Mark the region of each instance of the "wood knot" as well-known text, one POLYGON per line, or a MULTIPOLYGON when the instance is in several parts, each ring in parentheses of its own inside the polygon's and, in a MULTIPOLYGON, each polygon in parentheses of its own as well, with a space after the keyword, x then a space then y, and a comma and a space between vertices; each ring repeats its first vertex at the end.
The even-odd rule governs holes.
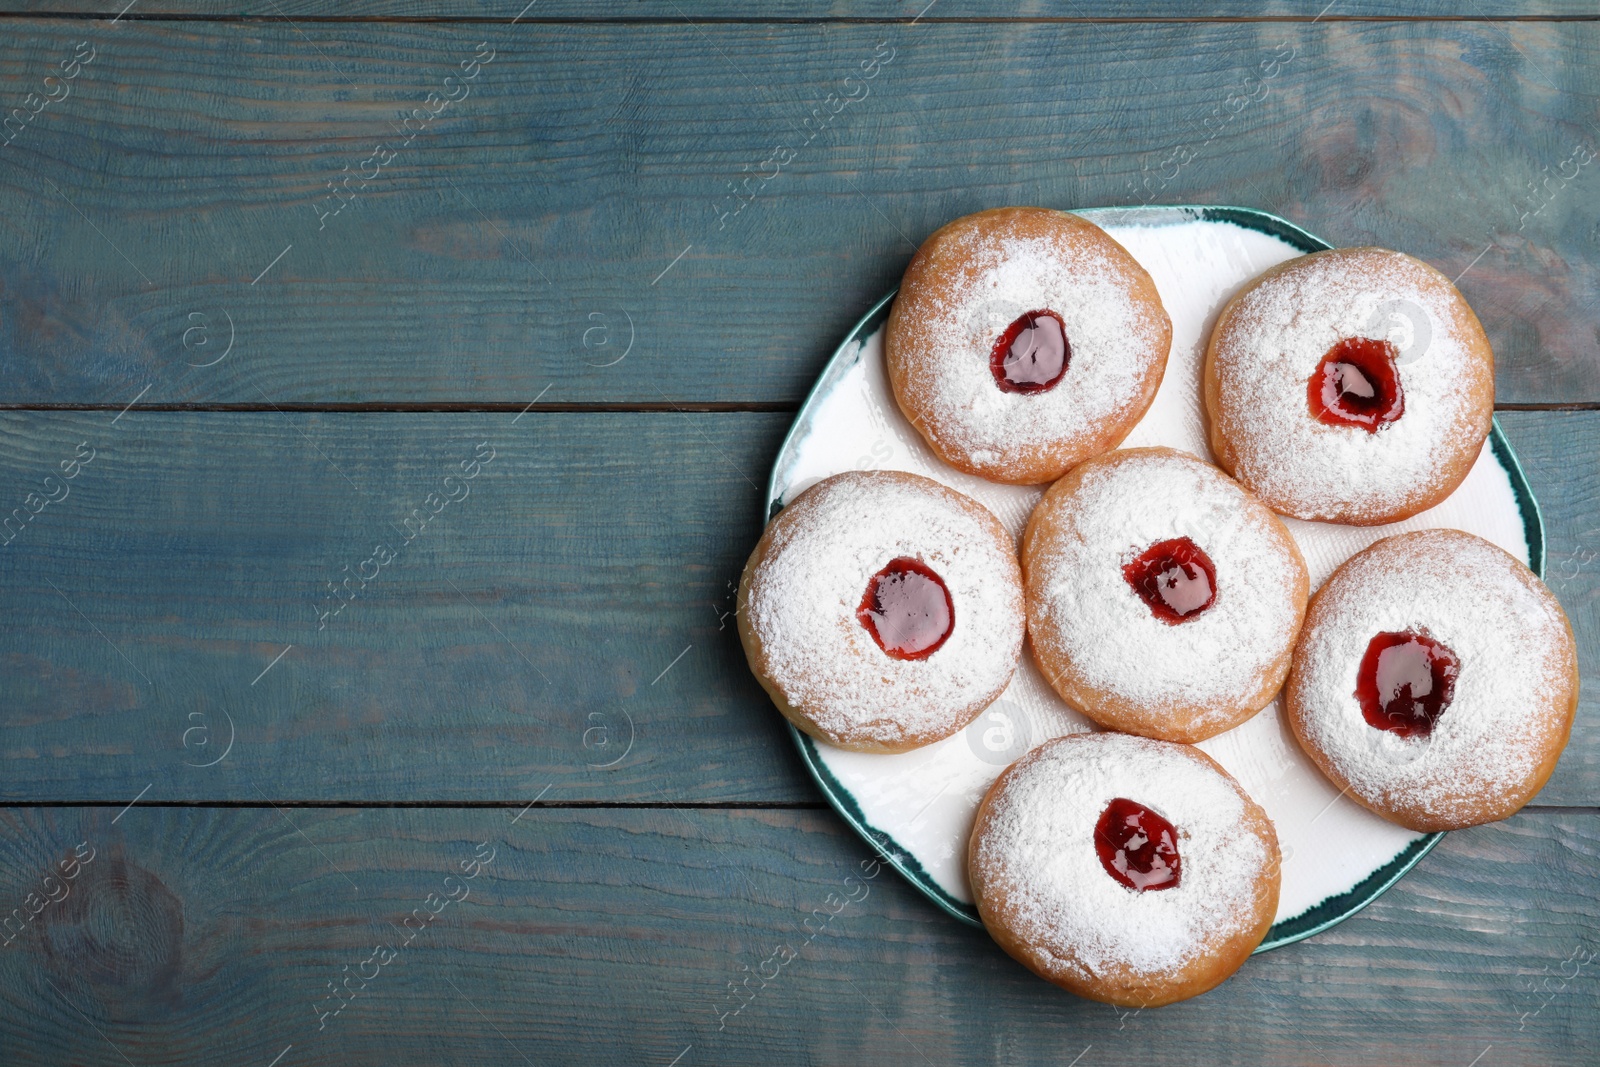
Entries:
POLYGON ((124 859, 106 856, 88 867, 72 885, 72 894, 40 915, 41 950, 52 969, 75 981, 82 981, 105 990, 136 990, 143 996, 175 992, 182 967, 184 932, 183 908, 179 899, 153 872, 124 859))

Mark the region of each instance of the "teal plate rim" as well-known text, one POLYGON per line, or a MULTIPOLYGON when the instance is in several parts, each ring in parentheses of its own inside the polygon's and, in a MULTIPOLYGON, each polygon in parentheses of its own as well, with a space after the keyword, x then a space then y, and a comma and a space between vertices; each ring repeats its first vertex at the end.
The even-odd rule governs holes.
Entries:
MULTIPOLYGON (((976 908, 951 896, 931 877, 916 858, 889 834, 871 825, 849 791, 823 763, 813 738, 788 725, 803 762, 829 802, 845 822, 913 885, 947 913, 966 924, 983 926, 976 908)), ((1396 883, 1446 836, 1440 831, 1415 840, 1350 890, 1327 898, 1298 915, 1274 923, 1256 953, 1286 946, 1328 929, 1362 910, 1396 883)), ((1286 219, 1252 208, 1198 205, 1178 205, 1123 208, 1078 209, 1073 212, 1101 225, 1166 225, 1195 220, 1226 222, 1278 238, 1307 254, 1335 247, 1286 219)), ((892 291, 874 304, 847 334, 829 360, 801 406, 779 449, 766 489, 766 518, 768 522, 782 507, 776 481, 797 434, 807 422, 814 403, 856 356, 846 349, 869 336, 884 322, 897 291, 892 291)), ((1489 437, 1489 447, 1508 475, 1523 523, 1530 568, 1543 579, 1545 571, 1545 537, 1543 516, 1520 463, 1496 418, 1489 437)))

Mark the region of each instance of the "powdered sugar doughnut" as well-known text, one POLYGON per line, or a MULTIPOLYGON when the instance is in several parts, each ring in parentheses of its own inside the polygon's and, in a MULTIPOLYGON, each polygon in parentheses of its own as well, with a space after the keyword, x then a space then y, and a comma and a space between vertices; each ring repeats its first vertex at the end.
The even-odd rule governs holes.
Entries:
POLYGON ((1506 818, 1527 803, 1547 781, 1568 739, 1578 699, 1576 651, 1570 626, 1557 600, 1530 570, 1492 543, 1458 530, 1432 529, 1382 539, 1346 561, 1313 597, 1285 691, 1288 719, 1303 749, 1337 786, 1378 814, 1416 831, 1449 830, 1506 818))
POLYGON ((1196 742, 1231 728, 1267 706, 1282 685, 1307 604, 1308 576, 1301 554, 1281 520, 1221 470, 1169 447, 1117 450, 1083 463, 1050 488, 1034 510, 1023 536, 1022 555, 1030 636, 1037 664, 1065 701, 1105 727, 1173 741, 1196 742))
POLYGON ((1040 976, 1084 997, 1124 1006, 1159 1006, 1204 993, 1231 975, 1264 938, 1276 913, 1280 884, 1280 856, 1275 830, 1264 812, 1217 763, 1197 748, 1121 734, 1075 734, 1047 742, 1016 762, 994 783, 979 808, 968 850, 970 880, 979 912, 992 936, 1006 951, 1040 976))
POLYGON ((885 344, 887 370, 899 407, 942 459, 962 471, 1003 482, 1029 484, 1052 481, 1082 460, 1118 445, 1150 405, 1160 384, 1171 341, 1171 325, 1152 280, 1140 265, 1102 229, 1072 214, 1038 208, 1001 208, 956 219, 930 236, 911 260, 887 322, 885 344))
POLYGON ((1492 350, 1476 317, 1449 279, 1417 259, 1377 247, 1319 251, 1268 270, 1230 301, 1219 316, 1208 347, 1203 381, 1212 446, 1220 464, 1275 510, 1302 519, 1369 525, 1398 521, 1441 502, 1466 478, 1490 429, 1494 404, 1492 350))
POLYGON ((807 489, 772 520, 745 567, 739 593, 739 628, 750 666, 783 714, 803 732, 843 747, 869 751, 901 751, 939 740, 964 727, 1005 689, 1018 661, 1025 629, 1020 574, 1011 538, 991 513, 970 498, 925 477, 893 471, 839 473, 807 489))

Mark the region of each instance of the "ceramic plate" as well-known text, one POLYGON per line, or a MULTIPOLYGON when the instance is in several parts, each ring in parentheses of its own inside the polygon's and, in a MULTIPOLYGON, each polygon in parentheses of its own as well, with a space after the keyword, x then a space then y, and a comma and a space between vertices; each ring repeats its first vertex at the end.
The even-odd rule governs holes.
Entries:
MULTIPOLYGON (((1056 696, 1025 651, 1014 678, 1002 697, 964 731, 941 742, 902 754, 865 754, 838 749, 792 731, 805 762, 837 811, 934 902, 959 919, 978 925, 963 863, 975 808, 994 779, 1015 759, 1049 738, 1094 728, 1056 696)), ((1274 819, 1284 857, 1279 915, 1258 952, 1288 944, 1334 925, 1372 901, 1419 861, 1444 835, 1420 835, 1393 825, 1339 794, 1302 754, 1276 701, 1251 720, 1200 745, 1229 770, 1274 819)), ((1209 459, 1199 383, 1204 345, 1217 311, 1242 285, 1275 263, 1331 246, 1283 219, 1247 208, 1153 207, 1078 211, 1111 233, 1152 275, 1173 323, 1173 346, 1159 394, 1124 446, 1168 445, 1209 459)), ((848 469, 893 469, 919 473, 950 485, 988 506, 1018 536, 1043 488, 999 485, 957 471, 938 460, 901 414, 888 387, 882 359, 882 331, 894 294, 878 302, 845 338, 801 409, 779 453, 768 487, 768 518, 813 482, 848 469)), ((1315 589, 1344 559, 1384 535, 1430 527, 1455 527, 1486 537, 1543 574, 1543 522, 1515 457, 1496 423, 1489 442, 1463 485, 1441 505, 1399 524, 1362 528, 1286 520, 1305 557, 1315 589)), ((1426 358, 1427 328, 1406 305, 1387 304, 1377 330, 1400 346, 1403 361, 1426 358)))

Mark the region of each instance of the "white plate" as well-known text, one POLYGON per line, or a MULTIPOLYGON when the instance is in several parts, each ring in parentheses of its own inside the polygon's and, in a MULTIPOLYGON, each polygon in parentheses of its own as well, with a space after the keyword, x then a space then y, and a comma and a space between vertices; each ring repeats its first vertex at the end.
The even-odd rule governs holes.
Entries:
MULTIPOLYGON (((1043 740, 1094 728, 1056 696, 1025 651, 1013 681, 1000 699, 961 734, 905 754, 881 755, 843 751, 793 731, 803 757, 833 806, 910 880, 953 916, 978 924, 963 863, 974 810, 991 783, 1009 763, 1043 740)), ((1404 831, 1339 794, 1299 749, 1276 701, 1250 721, 1201 744, 1263 805, 1275 824, 1285 859, 1278 916, 1259 952, 1301 939, 1341 921, 1380 895, 1443 837, 1404 831)), ((1330 246, 1281 218, 1247 209, 1203 207, 1080 210, 1117 239, 1151 274, 1173 323, 1173 342, 1165 377, 1151 408, 1124 446, 1168 445, 1210 459, 1200 393, 1201 359, 1215 314, 1242 285, 1276 263, 1330 246)), ((867 314, 839 347, 803 407, 780 451, 768 486, 768 516, 819 479, 851 469, 899 469, 932 477, 984 503, 1018 536, 1043 488, 1000 485, 958 472, 937 459, 900 412, 887 384, 882 355, 882 328, 894 295, 890 293, 867 314)), ((1463 485, 1440 506, 1393 526, 1363 528, 1286 520, 1309 565, 1313 590, 1347 557, 1381 537, 1407 530, 1449 526, 1484 536, 1543 574, 1543 520, 1499 425, 1463 485)))

